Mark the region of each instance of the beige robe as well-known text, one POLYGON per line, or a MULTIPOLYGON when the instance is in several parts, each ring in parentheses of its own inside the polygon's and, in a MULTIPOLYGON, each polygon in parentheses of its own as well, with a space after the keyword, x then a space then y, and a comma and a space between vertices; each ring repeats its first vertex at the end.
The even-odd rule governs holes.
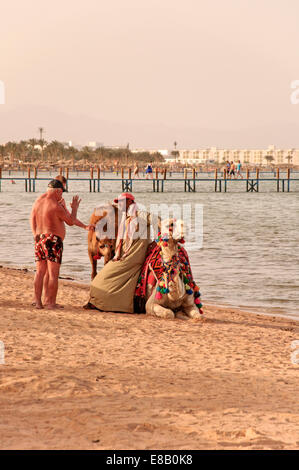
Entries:
POLYGON ((146 251, 151 239, 148 229, 146 235, 133 241, 129 251, 125 258, 115 261, 112 260, 107 263, 92 281, 90 289, 90 298, 89 302, 101 310, 106 311, 119 312, 134 313, 134 295, 137 282, 142 266, 145 260, 146 251))

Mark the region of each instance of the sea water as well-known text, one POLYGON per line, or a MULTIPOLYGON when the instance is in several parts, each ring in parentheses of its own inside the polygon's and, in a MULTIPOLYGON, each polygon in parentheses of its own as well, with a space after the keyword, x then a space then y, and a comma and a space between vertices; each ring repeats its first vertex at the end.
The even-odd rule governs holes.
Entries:
MULTIPOLYGON (((165 193, 152 193, 152 182, 145 182, 141 179, 133 183, 133 187, 136 201, 149 208, 151 204, 189 204, 194 208, 196 203, 203 206, 203 243, 201 248, 192 248, 188 251, 194 276, 200 287, 203 299, 218 304, 236 306, 266 313, 274 313, 299 319, 299 192, 281 193, 273 192, 275 182, 266 182, 262 193, 245 193, 245 181, 232 182, 228 193, 215 193, 213 182, 199 183, 196 193, 183 192, 184 187, 183 182, 166 181, 165 193)), ((0 264, 4 266, 34 268, 33 238, 30 227, 29 219, 32 205, 37 197, 46 189, 47 181, 36 181, 36 193, 24 193, 24 181, 16 181, 16 185, 9 181, 2 181, 2 191, 0 195, 0 264)), ((61 271, 61 276, 89 282, 91 269, 87 251, 87 232, 77 227, 67 227, 61 271)), ((79 195, 82 200, 78 213, 78 219, 87 224, 94 208, 104 201, 111 200, 121 192, 121 183, 108 181, 101 183, 101 193, 89 193, 89 183, 85 181, 77 182, 69 181, 69 192, 63 195, 68 205, 75 194, 79 195)), ((11 178, 23 175, 14 173, 11 178)), ((100 268, 103 262, 98 262, 100 268)))

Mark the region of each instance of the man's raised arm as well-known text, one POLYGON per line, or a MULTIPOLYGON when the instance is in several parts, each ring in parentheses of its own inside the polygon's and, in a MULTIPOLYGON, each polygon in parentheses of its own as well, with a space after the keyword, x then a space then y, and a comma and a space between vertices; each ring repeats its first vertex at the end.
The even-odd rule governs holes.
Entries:
POLYGON ((64 210, 68 215, 68 217, 72 219, 72 223, 69 223, 67 220, 63 219, 68 225, 75 225, 82 228, 86 230, 94 230, 94 225, 86 225, 80 221, 77 217, 77 213, 79 205, 81 201, 78 196, 74 196, 71 205, 72 211, 70 214, 65 205, 65 202, 61 203, 61 205, 64 210))
POLYGON ((71 214, 69 212, 63 204, 58 204, 58 215, 60 219, 68 225, 71 226, 75 224, 75 222, 76 218, 71 214))

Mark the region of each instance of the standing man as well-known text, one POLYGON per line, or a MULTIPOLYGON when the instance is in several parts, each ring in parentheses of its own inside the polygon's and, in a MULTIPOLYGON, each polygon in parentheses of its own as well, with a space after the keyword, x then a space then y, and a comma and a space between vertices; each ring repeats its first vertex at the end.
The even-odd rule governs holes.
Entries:
POLYGON ((146 179, 148 179, 149 174, 152 180, 153 178, 153 170, 151 164, 149 164, 151 163, 147 164, 147 166, 145 170, 146 175, 146 179))
POLYGON ((229 161, 227 159, 226 166, 227 175, 228 179, 230 175, 230 169, 231 165, 229 161))
POLYGON ((135 163, 134 170, 133 175, 134 173, 134 177, 138 177, 139 179, 139 168, 137 163, 135 163))
POLYGON ((240 160, 239 160, 237 164, 237 180, 240 175, 241 179, 243 179, 243 175, 241 174, 241 170, 242 166, 240 160))
POLYGON ((48 185, 48 189, 46 193, 39 197, 34 204, 31 213, 31 227, 35 241, 35 250, 36 272, 34 282, 35 304, 38 309, 43 308, 42 300, 43 282, 46 271, 48 271, 49 278, 48 282, 45 286, 45 298, 49 309, 59 308, 56 302, 58 287, 58 278, 62 259, 63 245, 63 241, 65 237, 65 223, 70 226, 77 225, 88 230, 92 230, 93 226, 85 225, 77 219, 77 213, 79 205, 81 201, 78 196, 73 197, 71 205, 72 210, 71 214, 66 208, 65 203, 61 203, 62 194, 65 190, 63 184, 58 180, 52 180, 48 185))
POLYGON ((229 176, 230 174, 230 180, 233 175, 235 179, 235 165, 233 161, 231 161, 230 166, 230 171, 229 176))

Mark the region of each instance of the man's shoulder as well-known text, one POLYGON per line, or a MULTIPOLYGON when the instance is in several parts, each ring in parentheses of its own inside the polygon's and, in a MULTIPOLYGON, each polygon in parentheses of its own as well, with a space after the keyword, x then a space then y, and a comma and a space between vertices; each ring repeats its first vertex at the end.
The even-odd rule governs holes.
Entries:
POLYGON ((35 204, 40 202, 46 199, 47 194, 45 193, 41 195, 36 199, 35 204))

